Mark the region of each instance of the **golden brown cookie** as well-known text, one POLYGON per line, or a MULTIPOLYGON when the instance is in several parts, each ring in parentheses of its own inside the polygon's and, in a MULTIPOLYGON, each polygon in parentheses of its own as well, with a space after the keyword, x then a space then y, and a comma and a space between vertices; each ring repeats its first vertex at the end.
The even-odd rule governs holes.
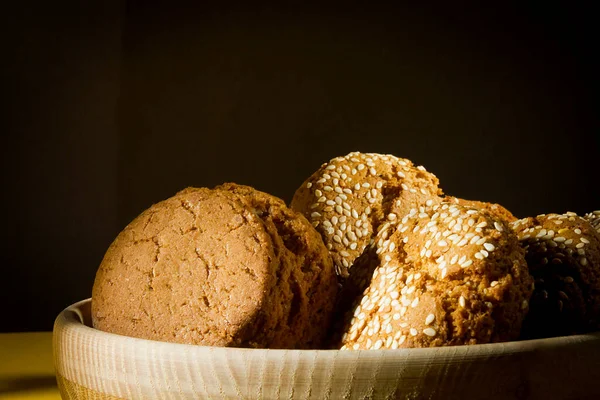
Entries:
POLYGON ((590 223, 595 230, 600 234, 600 210, 596 210, 589 213, 585 215, 585 217, 590 223))
POLYGON ((290 209, 279 199, 248 187, 228 184, 212 190, 189 188, 149 208, 124 229, 109 248, 97 273, 92 296, 92 315, 94 328, 134 337, 173 342, 217 346, 287 348, 319 348, 327 332, 334 298, 337 292, 337 280, 330 257, 319 235, 302 215, 290 209))
POLYGON ((600 236, 586 219, 580 217, 573 213, 567 213, 562 215, 556 214, 543 215, 522 219, 511 224, 526 252, 526 258, 531 273, 535 280, 535 290, 531 302, 531 310, 523 325, 523 338, 539 338, 566 335, 600 329, 600 236))
POLYGON ((481 209, 485 209, 491 213, 496 217, 502 219, 506 222, 512 222, 518 219, 507 209, 501 205, 496 203, 491 203, 473 200, 468 200, 451 196, 446 196, 445 199, 449 201, 453 201, 454 203, 481 209))
POLYGON ((411 161, 390 155, 354 152, 342 157, 338 157, 325 164, 308 178, 296 192, 291 203, 292 208, 304 214, 322 236, 327 247, 331 252, 338 275, 347 278, 349 270, 354 262, 365 250, 379 227, 387 217, 391 220, 433 197, 442 193, 438 186, 438 179, 421 166, 415 166, 411 161))
POLYGON ((522 320, 528 311, 528 303, 533 287, 533 281, 528 272, 523 250, 519 245, 517 238, 505 222, 488 211, 447 201, 438 204, 413 209, 396 225, 380 231, 375 238, 374 248, 378 258, 371 278, 363 276, 356 281, 353 275, 349 281, 358 287, 368 285, 350 311, 341 344, 343 349, 366 349, 446 346, 508 341, 518 337, 522 320))

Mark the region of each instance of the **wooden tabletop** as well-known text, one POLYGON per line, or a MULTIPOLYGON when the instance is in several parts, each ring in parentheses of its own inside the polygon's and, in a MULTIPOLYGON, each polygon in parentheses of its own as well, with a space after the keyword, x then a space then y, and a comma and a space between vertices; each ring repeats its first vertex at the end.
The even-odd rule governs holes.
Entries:
POLYGON ((57 400, 61 399, 57 386, 53 368, 52 349, 52 332, 36 332, 34 333, 16 333, 0 334, 0 400, 22 400, 26 399, 47 400, 57 400))

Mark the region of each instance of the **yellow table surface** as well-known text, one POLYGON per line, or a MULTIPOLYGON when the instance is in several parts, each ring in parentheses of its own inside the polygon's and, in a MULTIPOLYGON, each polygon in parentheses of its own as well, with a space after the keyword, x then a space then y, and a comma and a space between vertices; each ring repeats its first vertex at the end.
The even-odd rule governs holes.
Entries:
POLYGON ((52 332, 36 332, 34 333, 14 333, 0 334, 0 400, 28 399, 47 400, 57 400, 61 399, 57 386, 53 367, 52 352, 52 332))

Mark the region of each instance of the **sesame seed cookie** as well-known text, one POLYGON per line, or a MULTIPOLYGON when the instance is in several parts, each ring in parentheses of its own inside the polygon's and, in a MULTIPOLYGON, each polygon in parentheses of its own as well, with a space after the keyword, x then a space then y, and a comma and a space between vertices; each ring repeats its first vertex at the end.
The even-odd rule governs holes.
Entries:
POLYGON ((600 236, 586 219, 580 217, 573 213, 540 215, 519 220, 511 224, 526 252, 526 258, 531 273, 535 280, 535 290, 531 302, 531 310, 524 323, 522 338, 536 338, 566 335, 600 329, 600 236))
POLYGON ((595 230, 600 234, 600 210, 596 210, 589 213, 585 215, 585 217, 590 223, 595 230))
POLYGON ((373 245, 379 260, 370 280, 353 283, 358 287, 367 285, 350 310, 341 343, 341 349, 388 349, 473 344, 506 341, 518 338, 522 321, 528 310, 528 303, 533 287, 533 281, 528 271, 523 250, 519 245, 517 238, 505 222, 486 210, 458 204, 453 201, 443 201, 438 204, 413 209, 395 226, 380 230, 373 245))
POLYGON ((123 230, 109 248, 97 272, 92 295, 92 316, 94 328, 128 336, 164 341, 213 346, 288 348, 319 348, 326 336, 338 285, 331 258, 320 236, 302 215, 290 209, 279 199, 248 187, 229 184, 214 189, 188 188, 146 210, 123 230))
POLYGON ((354 262, 365 250, 385 218, 393 219, 425 201, 442 193, 438 186, 439 180, 421 166, 416 166, 409 160, 389 155, 353 152, 345 156, 332 159, 309 177, 296 192, 291 203, 292 208, 304 214, 322 236, 327 247, 331 252, 338 275, 344 278, 348 277, 348 272, 354 262))
POLYGON ((451 196, 446 196, 445 199, 449 201, 453 201, 454 203, 481 209, 485 209, 491 213, 496 217, 502 219, 506 222, 512 222, 518 219, 507 209, 501 205, 496 203, 491 203, 473 200, 468 200, 451 196))

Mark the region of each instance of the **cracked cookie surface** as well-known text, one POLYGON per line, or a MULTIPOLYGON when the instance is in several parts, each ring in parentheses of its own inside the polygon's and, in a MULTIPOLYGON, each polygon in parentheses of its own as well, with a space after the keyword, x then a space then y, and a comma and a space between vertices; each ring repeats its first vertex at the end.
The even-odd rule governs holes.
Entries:
POLYGON ((164 341, 215 346, 288 348, 319 348, 327 332, 329 316, 337 290, 337 283, 331 260, 321 238, 304 217, 286 207, 282 200, 248 187, 230 184, 213 189, 188 188, 146 210, 123 230, 108 249, 97 273, 92 295, 92 319, 95 328, 128 336, 164 341))

